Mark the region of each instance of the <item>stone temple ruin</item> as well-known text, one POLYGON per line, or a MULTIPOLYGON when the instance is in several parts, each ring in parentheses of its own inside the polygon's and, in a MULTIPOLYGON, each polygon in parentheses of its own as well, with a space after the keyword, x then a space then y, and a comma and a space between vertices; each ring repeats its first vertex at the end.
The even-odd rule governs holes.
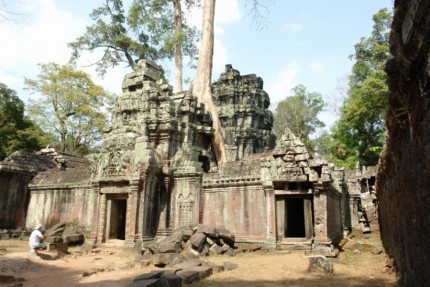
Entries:
MULTIPOLYGON (((377 214, 363 204, 363 190, 368 191, 369 179, 373 187, 375 176, 370 170, 358 168, 353 172, 345 172, 317 155, 310 153, 301 141, 287 129, 278 140, 272 132, 273 116, 269 109, 269 96, 263 89, 263 80, 255 75, 242 75, 229 64, 213 86, 213 96, 217 107, 226 146, 228 162, 220 169, 210 145, 213 132, 211 116, 190 92, 174 94, 171 87, 163 77, 161 69, 154 62, 141 60, 123 82, 123 94, 119 97, 113 110, 111 127, 105 132, 103 151, 85 159, 57 153, 49 147, 36 154, 16 152, 0 164, 0 218, 0 228, 33 227, 38 221, 48 228, 59 222, 77 219, 88 231, 87 241, 102 243, 110 239, 123 239, 125 246, 133 247, 136 243, 168 235, 177 228, 195 224, 225 228, 234 234, 237 242, 266 244, 280 248, 292 248, 328 250, 350 228, 361 228, 368 231, 377 227, 377 214)), ((373 203, 377 199, 366 193, 373 203)))

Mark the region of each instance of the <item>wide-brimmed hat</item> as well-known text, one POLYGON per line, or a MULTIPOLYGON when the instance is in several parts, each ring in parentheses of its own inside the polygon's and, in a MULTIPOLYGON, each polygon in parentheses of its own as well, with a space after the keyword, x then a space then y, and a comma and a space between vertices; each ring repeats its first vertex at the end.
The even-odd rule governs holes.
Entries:
POLYGON ((42 227, 42 225, 41 224, 37 224, 35 227, 36 230, 40 230, 42 227))

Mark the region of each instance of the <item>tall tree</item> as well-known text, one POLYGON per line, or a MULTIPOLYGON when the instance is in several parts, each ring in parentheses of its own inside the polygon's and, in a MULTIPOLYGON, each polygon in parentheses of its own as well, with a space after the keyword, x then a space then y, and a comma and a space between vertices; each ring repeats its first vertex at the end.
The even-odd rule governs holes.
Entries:
POLYGON ((324 127, 325 125, 322 121, 318 119, 318 115, 323 109, 325 105, 321 95, 314 92, 308 92, 305 86, 299 85, 291 89, 292 94, 278 104, 274 116, 274 126, 275 132, 279 137, 283 134, 286 127, 287 127, 306 144, 312 150, 314 145, 310 138, 311 135, 320 128, 324 127))
MULTIPOLYGON (((224 141, 221 130, 221 126, 215 104, 212 97, 211 84, 213 62, 214 42, 214 30, 215 14, 216 0, 204 0, 203 4, 202 23, 202 37, 197 66, 196 75, 193 82, 193 88, 192 92, 193 96, 197 97, 199 101, 205 104, 205 108, 208 110, 212 117, 214 131, 214 135, 212 138, 212 145, 214 153, 217 159, 218 165, 222 167, 227 160, 224 141)), ((258 14, 258 8, 264 5, 268 0, 250 0, 253 5, 254 12, 258 14)))
POLYGON ((221 129, 221 125, 216 107, 212 98, 211 81, 212 75, 214 44, 214 30, 215 10, 216 0, 204 0, 202 18, 203 16, 202 27, 202 32, 201 47, 199 51, 199 56, 196 73, 193 83, 193 96, 197 97, 198 101, 205 104, 205 108, 208 110, 212 117, 212 123, 214 130, 214 135, 212 138, 212 143, 213 151, 217 159, 219 167, 222 167, 227 160, 224 141, 221 129))
POLYGON ((0 85, 0 160, 4 158, 11 153, 17 150, 34 151, 38 150, 45 144, 49 143, 40 129, 24 115, 24 111, 25 107, 23 102, 18 97, 15 91, 9 88, 1 82, 0 85))
MULTIPOLYGON (((175 91, 182 91, 182 55, 189 56, 192 60, 197 52, 195 44, 198 35, 197 29, 193 29, 185 24, 180 0, 161 0, 157 1, 143 0, 133 0, 127 14, 124 10, 122 0, 106 0, 102 6, 93 10, 90 15, 95 23, 87 28, 86 33, 68 45, 73 49, 72 60, 76 61, 81 55, 82 51, 88 51, 103 50, 103 56, 96 62, 98 74, 105 75, 107 67, 113 67, 124 62, 133 69, 138 59, 149 59, 154 60, 175 58, 177 79, 175 86, 175 91)), ((188 9, 198 4, 200 0, 185 0, 185 4, 188 9)))
POLYGON ((384 143, 385 119, 388 90, 386 82, 387 78, 384 68, 386 63, 391 57, 388 44, 392 15, 387 9, 382 9, 373 16, 374 25, 371 36, 367 38, 361 38, 360 42, 355 45, 355 54, 350 57, 355 60, 349 82, 348 96, 341 108, 340 118, 334 126, 332 132, 333 140, 330 145, 329 149, 336 163, 348 167, 353 167, 358 160, 363 165, 376 165, 384 143))
POLYGON ((131 26, 136 32, 143 31, 149 34, 157 45, 162 45, 164 50, 174 54, 175 62, 175 92, 181 92, 183 89, 183 56, 189 57, 192 63, 194 58, 197 54, 197 48, 195 44, 199 35, 198 30, 187 25, 184 15, 183 6, 185 7, 185 11, 190 11, 192 8, 200 5, 200 0, 160 0, 156 1, 142 0, 133 0, 130 9, 128 18, 131 26))
POLYGON ((101 134, 107 120, 105 116, 107 104, 110 100, 111 95, 101 87, 94 84, 89 75, 82 71, 78 71, 73 65, 59 65, 55 63, 49 63, 47 64, 40 64, 40 72, 36 79, 25 79, 25 87, 29 90, 40 95, 36 100, 32 100, 28 108, 29 116, 44 130, 56 135, 58 141, 62 152, 67 152, 78 155, 84 155, 92 149, 97 147, 101 139, 101 134))

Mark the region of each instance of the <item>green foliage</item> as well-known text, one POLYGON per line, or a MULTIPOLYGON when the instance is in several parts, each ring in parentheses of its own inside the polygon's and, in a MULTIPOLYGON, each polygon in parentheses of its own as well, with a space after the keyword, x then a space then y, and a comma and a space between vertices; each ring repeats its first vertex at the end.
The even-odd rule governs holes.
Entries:
MULTIPOLYGON (((81 56, 82 51, 88 51, 103 50, 103 57, 96 63, 98 74, 105 75, 107 67, 114 67, 122 62, 126 63, 133 68, 138 59, 149 59, 153 60, 164 59, 173 57, 173 41, 181 41, 185 54, 194 57, 197 50, 195 44, 194 45, 197 35, 196 31, 184 25, 183 34, 179 35, 175 35, 173 25, 174 18, 171 6, 171 1, 165 0, 156 1, 142 0, 134 0, 127 15, 124 10, 122 0, 106 0, 102 6, 93 10, 90 16, 94 20, 94 24, 88 27, 85 33, 74 41, 68 44, 72 49, 72 60, 75 61, 81 56)), ((188 3, 193 3, 196 1, 185 1, 188 3)))
POLYGON ((314 149, 314 144, 310 137, 316 130, 325 126, 323 122, 318 119, 318 115, 323 109, 325 104, 320 94, 313 92, 308 92, 303 85, 298 85, 291 90, 292 94, 278 104, 274 116, 274 129, 277 136, 281 136, 284 132, 286 126, 307 145, 310 149, 314 149))
POLYGON ((385 117, 387 105, 388 87, 386 82, 387 76, 384 70, 385 64, 390 58, 388 41, 392 15, 384 8, 373 16, 374 26, 370 38, 361 38, 360 42, 355 45, 355 53, 351 58, 355 59, 350 78, 348 96, 341 109, 341 114, 340 118, 332 129, 332 140, 329 145, 329 152, 336 164, 350 168, 354 167, 357 161, 366 166, 377 164, 384 142, 385 132, 385 117))
POLYGON ((15 91, 0 83, 0 159, 3 159, 13 152, 18 150, 31 151, 39 150, 43 145, 47 143, 46 140, 50 138, 42 132, 39 128, 24 115, 24 104, 17 96, 15 91))
MULTIPOLYGON (((185 15, 181 15, 182 22, 181 31, 175 32, 174 22, 175 18, 175 13, 173 3, 176 0, 160 0, 156 1, 144 0, 133 0, 129 10, 128 20, 131 28, 137 33, 141 33, 145 31, 150 35, 153 42, 157 45, 161 45, 163 51, 169 53, 173 53, 175 43, 180 43, 183 54, 193 60, 199 52, 195 43, 196 43, 200 35, 197 29, 187 25, 185 15)), ((185 0, 183 2, 188 12, 192 7, 200 6, 200 0, 185 0)))
POLYGON ((40 64, 40 72, 36 79, 25 79, 26 89, 39 94, 41 96, 31 101, 28 110, 28 114, 43 130, 55 135, 59 148, 62 152, 66 152, 82 156, 90 152, 99 145, 102 138, 101 134, 107 120, 105 115, 106 113, 107 103, 111 102, 112 95, 108 93, 101 87, 94 84, 89 75, 82 71, 76 70, 74 66, 70 65, 61 66, 54 63, 40 64))

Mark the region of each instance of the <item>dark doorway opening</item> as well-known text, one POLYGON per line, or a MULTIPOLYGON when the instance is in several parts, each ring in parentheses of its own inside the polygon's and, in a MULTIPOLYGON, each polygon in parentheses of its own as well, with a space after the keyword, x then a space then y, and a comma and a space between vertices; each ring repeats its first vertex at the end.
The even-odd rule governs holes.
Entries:
POLYGON ((285 233, 285 237, 306 237, 305 228, 304 204, 304 198, 287 198, 285 203, 286 205, 286 215, 285 233))
POLYGON ((119 239, 124 240, 125 238, 126 214, 127 206, 127 200, 125 199, 113 199, 115 200, 111 200, 111 207, 110 222, 109 235, 109 239, 119 239))

